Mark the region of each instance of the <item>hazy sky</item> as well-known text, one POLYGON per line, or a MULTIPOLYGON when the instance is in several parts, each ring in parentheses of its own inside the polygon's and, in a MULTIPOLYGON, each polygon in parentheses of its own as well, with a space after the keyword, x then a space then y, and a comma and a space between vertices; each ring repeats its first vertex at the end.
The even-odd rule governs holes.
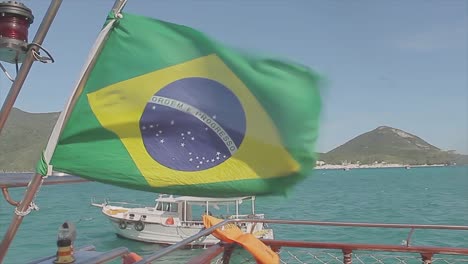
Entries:
MULTIPOLYGON (((468 40, 468 0, 380 1, 329 1, 296 0, 284 1, 274 0, 230 1, 216 0, 208 1, 200 0, 182 1, 130 0, 124 11, 148 16, 194 27, 223 42, 232 46, 290 59, 309 66, 326 77, 329 83, 324 95, 324 105, 318 151, 327 151, 360 134, 382 125, 392 126, 417 135, 430 143, 443 149, 454 149, 462 153, 468 153, 468 40)), ((46 112, 62 110, 76 80, 85 58, 113 3, 109 0, 64 0, 44 44, 57 61, 53 64, 35 63, 15 106, 29 112, 46 112)), ((35 21, 30 30, 31 41, 49 4, 46 0, 24 0, 25 4, 33 10, 35 21)), ((3 75, 0 79, 0 98, 3 102, 10 83, 3 75)))

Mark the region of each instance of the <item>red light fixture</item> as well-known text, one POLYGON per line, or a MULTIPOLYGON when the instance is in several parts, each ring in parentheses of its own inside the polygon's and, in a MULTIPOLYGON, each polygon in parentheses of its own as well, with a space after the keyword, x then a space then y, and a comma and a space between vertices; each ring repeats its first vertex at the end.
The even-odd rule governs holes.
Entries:
POLYGON ((8 1, 0 3, 0 61, 3 61, 15 64, 18 63, 22 63, 26 54, 28 45, 28 32, 29 26, 33 23, 34 17, 31 10, 22 3, 14 1, 8 1))

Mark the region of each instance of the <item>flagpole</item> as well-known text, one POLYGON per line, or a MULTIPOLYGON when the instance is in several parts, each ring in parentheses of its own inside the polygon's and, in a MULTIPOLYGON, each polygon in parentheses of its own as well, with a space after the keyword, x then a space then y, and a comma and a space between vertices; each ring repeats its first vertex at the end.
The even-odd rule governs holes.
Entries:
POLYGON ((79 95, 84 88, 90 73, 96 63, 97 56, 101 51, 103 47, 103 43, 107 40, 109 33, 112 29, 114 22, 118 19, 118 15, 126 4, 127 0, 116 0, 111 10, 115 15, 115 19, 109 22, 101 31, 92 47, 87 59, 79 75, 79 77, 74 89, 64 109, 59 116, 47 143, 44 153, 44 158, 46 163, 49 164, 54 151, 55 151, 56 146, 64 125, 68 120, 71 110, 74 106, 79 95))
POLYGON ((0 135, 2 131, 13 106, 18 96, 28 74, 35 59, 32 52, 38 52, 39 46, 37 46, 42 44, 49 29, 61 4, 62 0, 52 0, 48 10, 39 27, 34 39, 32 43, 39 44, 37 45, 31 45, 28 51, 17 75, 13 83, 2 107, 0 114, 0 135))
POLYGON ((122 10, 126 4, 127 2, 127 0, 116 0, 113 7, 112 8, 113 13, 115 14, 119 14, 122 10))
MULTIPOLYGON (((33 199, 43 180, 42 175, 36 173, 33 177, 22 200, 16 209, 15 214, 5 235, 0 245, 0 263, 2 263, 10 245, 20 225, 25 214, 23 214, 29 207, 33 199)), ((38 50, 38 45, 32 45, 29 49, 18 73, 13 83, 0 113, 0 134, 4 126, 7 119, 23 85, 32 65, 35 60, 32 53, 38 50)), ((33 42, 40 45, 42 44, 49 29, 55 17, 62 2, 62 0, 52 0, 46 13, 35 35, 33 42)))
MULTIPOLYGON (((15 214, 5 235, 0 245, 0 263, 2 263, 10 245, 25 215, 30 209, 29 207, 42 183, 44 178, 44 176, 38 173, 36 173, 29 184, 23 199, 15 210, 15 214)), ((38 34, 46 20, 49 25, 43 28, 48 29, 60 5, 61 0, 53 0, 40 27, 36 36, 44 38, 46 33, 38 34)), ((95 44, 96 50, 93 54, 92 58, 90 58, 89 64, 85 66, 85 69, 77 86, 76 89, 83 85, 84 81, 89 75, 89 71, 94 65, 96 61, 96 56, 102 47, 102 43, 105 39, 101 39, 95 44)), ((116 0, 112 9, 115 15, 119 14, 128 0, 116 0)), ((73 100, 70 100, 67 107, 68 109, 73 104, 73 100)), ((5 122, 4 120, 0 125, 0 133, 5 122)), ((46 155, 47 162, 50 162, 50 155, 46 155)), ((10 109, 6 111, 10 111, 13 104, 11 103, 10 109)), ((19 92, 18 90, 14 99, 16 99, 16 97, 19 92)), ((29 71, 31 64, 26 70, 29 71)), ((64 119, 61 124, 59 124, 60 128, 64 121, 64 119)), ((24 81, 24 79, 19 87, 20 88, 24 81)), ((58 128, 58 133, 62 129, 58 128)), ((24 63, 21 68, 23 70, 24 63)), ((49 142, 45 152, 49 146, 49 142)), ((3 115, 3 108, 1 113, 3 115)), ((57 135, 57 141, 59 135, 57 135)), ((4 117, 5 121, 6 117, 4 117)))

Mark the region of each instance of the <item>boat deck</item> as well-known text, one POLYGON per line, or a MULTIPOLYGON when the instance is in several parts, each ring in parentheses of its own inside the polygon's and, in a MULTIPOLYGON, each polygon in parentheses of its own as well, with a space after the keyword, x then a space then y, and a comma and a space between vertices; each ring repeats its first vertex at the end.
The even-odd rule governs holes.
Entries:
MULTIPOLYGON (((104 252, 99 252, 95 251, 95 246, 86 246, 75 251, 74 256, 75 260, 72 264, 83 264, 104 263, 121 257, 131 252, 127 248, 123 247, 116 248, 110 251, 104 252)), ((55 258, 56 260, 56 255, 54 255, 38 259, 28 263, 29 264, 54 264, 55 258)))
MULTIPOLYGON (((367 223, 323 222, 288 220, 270 220, 263 219, 250 221, 267 223, 273 225, 303 226, 305 231, 307 226, 332 227, 339 227, 364 228, 363 232, 368 232, 373 228, 386 229, 389 233, 390 229, 408 230, 407 236, 403 238, 404 244, 367 244, 361 243, 309 241, 275 240, 261 240, 280 256, 280 263, 342 263, 346 264, 357 263, 421 263, 425 264, 436 263, 468 263, 468 247, 457 247, 422 245, 412 245, 412 235, 417 230, 442 230, 460 232, 460 237, 468 236, 468 226, 438 225, 383 224, 367 223)), ((199 255, 189 259, 185 263, 195 264, 204 263, 256 263, 255 259, 240 246, 228 243, 221 243, 207 249, 199 255)), ((236 223, 240 220, 226 220, 203 231, 198 234, 181 242, 146 257, 137 264, 149 263, 162 258, 177 250, 193 240, 210 233, 215 229, 231 223, 236 223)))
MULTIPOLYGON (((403 244, 373 244, 338 242, 308 241, 276 240, 263 239, 262 241, 280 256, 280 263, 325 263, 329 264, 336 263, 350 264, 355 263, 368 263, 391 264, 395 263, 406 264, 420 263, 427 264, 435 263, 456 264, 468 264, 468 247, 458 247, 423 245, 413 245, 412 237, 415 230, 441 230, 457 232, 456 236, 465 237, 468 233, 468 226, 391 224, 331 222, 323 222, 292 220, 251 219, 250 221, 260 223, 267 223, 271 225, 285 225, 289 228, 295 226, 307 231, 307 227, 324 228, 332 227, 339 228, 363 228, 362 232, 368 232, 374 228, 383 229, 388 232, 396 230, 407 230, 408 232, 403 244)), ((229 224, 236 224, 246 219, 227 219, 188 238, 176 244, 164 248, 150 255, 145 256, 135 264, 157 263, 161 260, 167 260, 174 256, 178 263, 200 264, 207 263, 221 263, 225 264, 232 263, 256 263, 255 259, 245 250, 238 245, 230 243, 219 243, 204 250, 195 251, 191 254, 181 254, 181 250, 185 249, 190 242, 210 234, 216 229, 229 224)), ((96 252, 93 246, 82 249, 76 250, 75 255, 75 264, 82 263, 92 264, 97 263, 105 263, 112 260, 117 261, 129 253, 129 249, 122 247, 106 252, 96 252)), ((32 264, 52 264, 56 256, 49 256, 29 263, 32 264)), ((442 241, 445 245, 449 245, 448 241, 442 241)), ((440 235, 435 238, 440 239, 440 235)))

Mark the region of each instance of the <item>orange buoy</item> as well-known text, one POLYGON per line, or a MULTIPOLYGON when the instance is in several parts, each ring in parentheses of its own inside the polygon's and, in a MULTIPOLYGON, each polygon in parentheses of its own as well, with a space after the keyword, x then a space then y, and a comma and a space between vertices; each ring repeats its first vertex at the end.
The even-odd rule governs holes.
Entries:
POLYGON ((137 254, 133 252, 131 252, 123 256, 122 257, 122 264, 132 264, 137 262, 138 261, 142 260, 142 257, 137 254))
POLYGON ((174 223, 174 218, 172 217, 168 217, 165 222, 166 225, 173 225, 174 223))

